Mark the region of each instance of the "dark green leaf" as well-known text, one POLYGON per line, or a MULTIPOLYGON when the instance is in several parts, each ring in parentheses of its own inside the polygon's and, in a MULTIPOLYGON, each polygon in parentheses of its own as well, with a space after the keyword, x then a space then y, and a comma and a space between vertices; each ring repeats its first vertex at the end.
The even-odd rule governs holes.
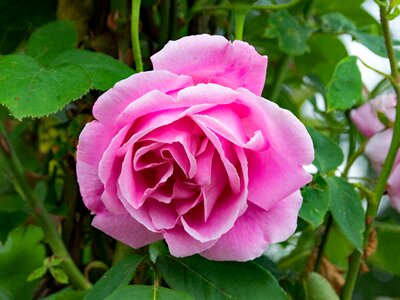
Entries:
POLYGON ((241 263, 237 262, 222 262, 210 261, 198 256, 194 256, 180 259, 167 255, 163 255, 158 257, 156 264, 166 282, 173 288, 184 291, 192 296, 197 300, 206 299, 206 300, 223 299, 269 299, 278 300, 287 298, 285 294, 274 277, 269 272, 252 262, 241 263))
POLYGON ((318 76, 322 80, 325 85, 328 84, 332 76, 337 63, 348 55, 347 51, 340 39, 332 34, 324 34, 315 34, 309 39, 310 51, 304 55, 296 57, 296 66, 304 75, 308 75, 312 74, 318 76))
POLYGON ((135 285, 131 286, 127 286, 117 290, 112 294, 105 299, 110 300, 133 299, 142 300, 193 300, 193 298, 186 294, 180 291, 168 289, 167 288, 150 286, 140 285, 135 285))
POLYGON ((307 41, 312 32, 312 30, 299 22, 296 18, 291 15, 285 10, 280 10, 274 13, 270 16, 269 25, 266 32, 267 37, 278 38, 279 48, 284 52, 291 55, 300 55, 310 50, 307 44, 307 41))
POLYGON ((40 117, 58 111, 70 102, 84 95, 90 89, 90 82, 86 73, 81 67, 74 65, 59 65, 47 68, 43 67, 31 57, 24 55, 9 55, 7 56, 0 56, 0 103, 8 107, 10 111, 16 118, 31 117, 40 117))
POLYGON ((326 32, 339 33, 337 34, 344 33, 351 33, 354 29, 355 31, 356 27, 354 23, 345 16, 343 14, 336 12, 332 13, 329 13, 322 16, 321 17, 321 29, 326 32))
POLYGON ((42 64, 46 65, 55 57, 62 52, 76 48, 77 38, 77 33, 72 22, 66 21, 57 21, 45 25, 35 31, 31 36, 28 43, 27 53, 33 57, 42 64))
POLYGON ((316 130, 311 127, 306 127, 312 139, 314 145, 315 153, 315 158, 313 164, 318 168, 320 172, 325 173, 336 169, 343 162, 344 158, 343 152, 339 146, 332 139, 316 130))
POLYGON ((99 281, 89 290, 84 299, 87 300, 93 300, 104 299, 118 289, 129 284, 134 274, 137 267, 144 257, 137 254, 133 254, 128 257, 122 260, 115 265, 103 275, 99 281))
POLYGON ((52 294, 49 296, 42 299, 45 300, 79 300, 83 299, 84 295, 85 295, 85 291, 80 291, 74 290, 70 287, 69 287, 62 289, 62 290, 52 294))
POLYGON ((74 49, 69 51, 64 52, 55 58, 51 63, 52 66, 63 64, 76 64, 83 68, 87 73, 91 81, 91 88, 101 90, 106 90, 112 87, 117 82, 133 74, 133 70, 126 65, 107 55, 90 51, 74 49))
POLYGON ((4 243, 5 242, 7 238, 9 233, 15 228, 21 224, 27 219, 28 215, 24 212, 20 211, 19 211, 7 213, 0 212, 0 242, 4 243))
POLYGON ((331 110, 337 110, 335 109, 344 110, 349 109, 354 106, 358 102, 361 97, 362 89, 362 81, 361 74, 358 68, 357 63, 357 57, 353 56, 349 56, 338 63, 336 67, 331 80, 329 84, 327 89, 327 93, 328 109, 331 110))
POLYGON ((377 232, 378 246, 376 253, 369 259, 373 264, 393 274, 400 275, 400 260, 394 259, 393 255, 400 252, 400 225, 389 224, 383 223, 378 223, 376 227, 377 232))
POLYGON ((334 219, 340 229, 349 241, 361 252, 363 251, 363 233, 365 228, 364 217, 364 213, 358 193, 355 191, 354 187, 343 179, 338 177, 329 177, 327 180, 331 194, 331 211, 334 219))
POLYGON ((327 211, 328 211, 330 203, 330 195, 326 181, 320 176, 316 176, 311 184, 303 188, 302 192, 303 200, 302 206, 300 210, 299 215, 301 218, 309 223, 315 228, 322 224, 327 211))
POLYGON ((325 254, 331 263, 344 270, 347 270, 348 266, 349 258, 353 251, 354 251, 354 247, 348 240, 344 235, 340 229, 339 229, 337 224, 333 224, 335 225, 330 228, 328 239, 325 250, 325 254))
POLYGON ((14 297, 14 299, 32 299, 32 294, 38 283, 37 281, 29 282, 26 280, 33 270, 41 266, 45 255, 45 248, 40 242, 44 236, 41 228, 30 226, 25 228, 21 227, 15 229, 10 233, 6 242, 4 245, 0 244, 0 289, 2 289, 14 297))
POLYGON ((339 300, 338 296, 328 281, 318 273, 313 272, 308 275, 308 277, 306 283, 307 295, 306 300, 318 300, 322 299, 327 300, 339 300))
MULTIPOLYGON (((387 52, 383 36, 375 35, 355 30, 352 34, 355 40, 367 47, 369 49, 376 54, 383 57, 387 58, 387 52)), ((400 51, 396 50, 395 49, 395 54, 398 60, 399 58, 400 60, 400 51)))

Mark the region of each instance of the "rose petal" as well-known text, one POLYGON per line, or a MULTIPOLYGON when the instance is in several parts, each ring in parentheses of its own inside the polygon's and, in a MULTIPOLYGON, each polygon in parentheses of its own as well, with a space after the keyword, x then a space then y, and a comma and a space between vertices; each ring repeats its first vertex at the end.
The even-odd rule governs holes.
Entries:
POLYGON ((119 82, 112 88, 99 97, 93 108, 93 114, 95 118, 104 124, 115 126, 115 121, 121 112, 131 103, 140 97, 151 91, 158 90, 164 93, 175 91, 194 84, 189 76, 180 76, 161 69, 160 71, 153 71, 137 73, 119 82))
POLYGON ((388 188, 387 186, 388 194, 389 196, 392 204, 395 209, 400 212, 400 165, 398 162, 394 167, 390 176, 388 180, 388 188))
POLYGON ((393 134, 393 129, 388 129, 378 133, 373 136, 368 142, 366 146, 365 151, 366 156, 370 159, 375 170, 375 171, 380 172, 388 153, 390 146, 393 134))
POLYGON ((204 34, 205 35, 188 36, 175 41, 171 41, 160 51, 151 57, 154 70, 167 70, 177 74, 182 74, 191 76, 196 83, 215 83, 233 88, 243 87, 259 95, 263 89, 267 65, 267 57, 259 55, 251 45, 241 41, 235 41, 231 43, 222 36, 212 36, 204 34))
POLYGON ((142 225, 136 221, 128 214, 114 215, 105 211, 98 214, 94 217, 92 224, 94 227, 102 231, 115 239, 120 241, 134 248, 139 248, 150 243, 154 242, 163 238, 161 234, 154 233, 148 230, 142 225))
POLYGON ((164 233, 164 238, 168 245, 171 254, 176 257, 181 257, 193 255, 203 251, 213 246, 217 242, 216 240, 212 241, 205 242, 203 243, 193 238, 183 230, 182 226, 177 226, 170 230, 166 230, 164 233))
POLYGON ((103 185, 98 176, 98 172, 99 162, 103 153, 108 145, 113 136, 114 132, 103 125, 96 121, 94 121, 87 124, 81 133, 77 151, 77 177, 82 197, 85 204, 92 212, 100 212, 104 206, 100 201, 100 197, 104 189, 103 185))
POLYGON ((298 191, 274 205, 270 210, 266 211, 250 202, 247 210, 235 223, 234 227, 220 238, 214 246, 199 254, 211 260, 227 260, 244 261, 251 260, 261 255, 267 248, 269 244, 283 241, 293 234, 297 225, 297 217, 302 201, 301 193, 298 191))

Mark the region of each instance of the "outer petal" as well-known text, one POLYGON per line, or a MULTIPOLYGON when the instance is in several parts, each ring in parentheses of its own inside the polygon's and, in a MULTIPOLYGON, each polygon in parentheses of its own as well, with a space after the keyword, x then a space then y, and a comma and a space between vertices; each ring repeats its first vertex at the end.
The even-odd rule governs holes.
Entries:
POLYGON ((396 96, 393 94, 383 94, 359 107, 351 112, 351 116, 352 120, 363 135, 370 137, 374 134, 384 129, 385 127, 380 121, 378 117, 377 113, 380 112, 384 113, 389 119, 394 122, 396 102, 396 96))
POLYGON ((204 34, 205 35, 191 36, 185 37, 175 41, 170 41, 162 50, 151 57, 153 64, 155 70, 167 70, 176 74, 182 74, 191 76, 196 83, 215 83, 234 88, 243 87, 259 95, 260 95, 264 85, 267 63, 267 57, 259 55, 253 47, 242 41, 235 41, 231 43, 222 36, 212 36, 204 34))
POLYGON ((113 136, 113 131, 96 121, 94 121, 87 124, 81 133, 77 150, 77 177, 84 203, 93 212, 102 211, 103 205, 100 200, 100 197, 104 190, 103 185, 98 176, 98 168, 100 159, 113 136))
POLYGON ((214 245, 217 241, 217 240, 205 242, 203 243, 195 239, 185 232, 182 226, 176 226, 174 229, 165 231, 164 237, 168 245, 170 252, 173 256, 180 257, 188 256, 196 254, 208 249, 214 245))
POLYGON ((109 235, 114 238, 134 248, 139 248, 143 246, 158 240, 162 239, 162 235, 149 231, 142 225, 132 218, 129 214, 115 215, 109 213, 105 211, 96 215, 92 223, 93 226, 109 235))
POLYGON ((389 149, 393 133, 393 129, 387 129, 386 131, 380 132, 376 134, 369 140, 365 149, 365 153, 371 161, 374 168, 379 173, 387 156, 389 149))
POLYGON ((187 76, 181 76, 173 74, 167 71, 150 71, 135 74, 119 82, 112 88, 103 94, 96 102, 93 108, 93 115, 101 122, 113 126, 119 114, 131 103, 138 98, 153 90, 158 90, 164 93, 170 93, 192 85, 192 79, 187 76))
POLYGON ((253 259, 261 255, 266 249, 269 244, 283 241, 293 234, 297 225, 297 217, 302 201, 301 192, 297 191, 279 202, 268 211, 263 210, 255 205, 250 203, 247 210, 236 222, 233 228, 228 232, 222 236, 214 246, 200 254, 208 259, 217 260, 226 260, 245 261, 253 259))

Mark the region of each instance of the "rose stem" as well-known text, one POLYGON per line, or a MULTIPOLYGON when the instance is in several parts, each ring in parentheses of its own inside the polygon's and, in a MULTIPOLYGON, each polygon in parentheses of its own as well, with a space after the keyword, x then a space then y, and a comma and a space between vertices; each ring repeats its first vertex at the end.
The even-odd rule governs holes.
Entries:
POLYGON ((131 37, 132 47, 135 63, 136 68, 136 72, 142 72, 143 70, 143 66, 140 46, 139 35, 139 23, 140 7, 141 1, 139 0, 132 0, 131 24, 131 37))
POLYGON ((78 289, 88 289, 92 286, 84 277, 73 261, 57 231, 55 224, 53 223, 50 215, 47 211, 42 201, 34 192, 27 183, 21 163, 9 140, 7 132, 1 121, 0 124, 0 153, 2 153, 14 176, 15 183, 18 190, 27 201, 32 209, 34 217, 43 230, 45 236, 45 240, 49 245, 55 256, 60 257, 63 261, 62 266, 73 286, 78 289))
MULTIPOLYGON (((397 105, 396 110, 396 116, 393 131, 393 135, 389 151, 378 179, 374 190, 368 202, 368 206, 366 214, 366 228, 364 234, 364 245, 368 244, 369 236, 373 226, 373 222, 378 210, 380 200, 385 190, 387 181, 396 157, 400 144, 400 105, 397 105)), ((397 96, 397 99, 400 99, 400 79, 397 60, 393 49, 393 45, 388 20, 386 15, 387 11, 385 4, 380 4, 380 19, 391 69, 391 82, 397 96)), ((363 253, 355 250, 350 258, 350 262, 345 284, 343 288, 342 297, 343 300, 350 300, 352 295, 358 274, 363 257, 363 253)))

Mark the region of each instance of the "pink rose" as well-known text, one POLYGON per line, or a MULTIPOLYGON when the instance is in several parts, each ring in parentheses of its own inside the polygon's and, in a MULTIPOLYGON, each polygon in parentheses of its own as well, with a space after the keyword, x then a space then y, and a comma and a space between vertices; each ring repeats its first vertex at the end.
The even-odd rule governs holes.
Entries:
POLYGON ((86 125, 80 137, 77 153, 77 174, 84 203, 95 215, 92 225, 125 244, 137 248, 161 239, 165 239, 172 255, 182 257, 198 253, 208 259, 245 261, 260 256, 269 244, 285 240, 294 232, 302 199, 298 189, 311 180, 311 176, 302 168, 313 161, 313 145, 305 128, 293 114, 260 97, 264 85, 267 57, 259 55, 254 48, 241 41, 230 42, 220 36, 199 35, 187 37, 169 43, 151 58, 155 70, 136 74, 118 83, 98 99, 92 110, 96 120, 86 125))
MULTIPOLYGON (((380 172, 387 156, 393 135, 393 128, 388 128, 378 119, 378 112, 379 112, 385 115, 389 121, 394 122, 396 113, 396 106, 397 100, 395 94, 383 94, 359 107, 351 112, 351 118, 361 133, 370 138, 366 146, 365 151, 366 156, 369 158, 375 171, 380 172)), ((387 191, 393 206, 400 212, 400 155, 398 155, 387 183, 387 191)))

